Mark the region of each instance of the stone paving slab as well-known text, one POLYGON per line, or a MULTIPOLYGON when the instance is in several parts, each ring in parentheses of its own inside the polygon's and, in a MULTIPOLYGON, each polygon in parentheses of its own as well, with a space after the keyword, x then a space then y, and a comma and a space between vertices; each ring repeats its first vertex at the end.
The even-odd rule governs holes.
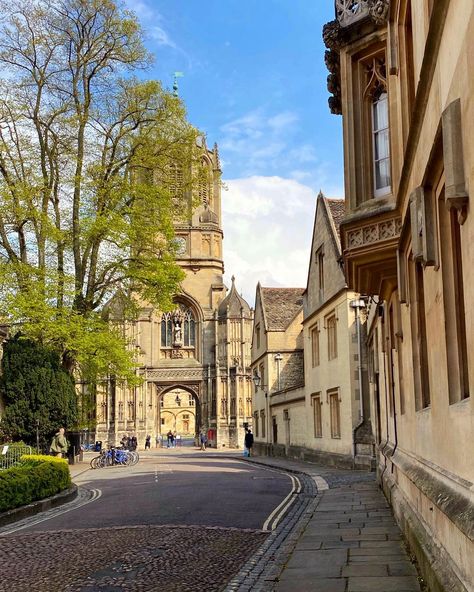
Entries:
POLYGON ((267 585, 254 590, 268 592, 420 592, 420 585, 416 569, 409 559, 398 527, 392 514, 390 506, 375 482, 373 474, 328 468, 301 462, 258 457, 257 462, 289 470, 299 470, 311 476, 317 484, 326 481, 328 489, 320 491, 317 496, 319 501, 305 529, 280 573, 271 586, 267 585))

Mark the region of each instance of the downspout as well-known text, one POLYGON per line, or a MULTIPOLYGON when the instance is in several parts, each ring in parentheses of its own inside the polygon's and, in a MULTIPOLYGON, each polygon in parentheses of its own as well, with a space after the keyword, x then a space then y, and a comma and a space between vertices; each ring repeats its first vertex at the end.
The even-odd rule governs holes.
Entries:
POLYGON ((350 301, 351 306, 355 311, 355 316, 356 330, 358 353, 358 372, 359 394, 359 421, 352 431, 353 461, 353 466, 355 466, 356 450, 356 433, 358 429, 364 422, 363 399, 362 361, 362 342, 360 320, 360 314, 359 310, 361 302, 365 303, 362 299, 350 301))

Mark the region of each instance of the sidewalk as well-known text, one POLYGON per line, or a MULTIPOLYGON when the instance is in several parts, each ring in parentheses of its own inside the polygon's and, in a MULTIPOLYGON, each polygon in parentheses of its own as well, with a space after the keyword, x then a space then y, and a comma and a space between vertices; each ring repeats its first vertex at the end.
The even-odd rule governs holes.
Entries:
POLYGON ((376 483, 374 474, 336 469, 291 460, 262 457, 252 457, 248 461, 270 466, 302 472, 312 476, 318 488, 319 503, 305 530, 296 545, 286 565, 275 582, 273 590, 277 592, 421 592, 417 571, 408 556, 389 505, 376 483))

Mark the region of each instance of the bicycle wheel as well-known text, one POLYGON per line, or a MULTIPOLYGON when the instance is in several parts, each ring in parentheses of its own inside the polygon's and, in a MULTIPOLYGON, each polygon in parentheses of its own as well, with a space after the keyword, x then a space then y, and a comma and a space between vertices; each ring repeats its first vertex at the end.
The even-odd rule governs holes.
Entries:
POLYGON ((101 457, 99 456, 98 456, 91 459, 90 464, 91 469, 96 469, 99 467, 98 462, 99 461, 101 457))

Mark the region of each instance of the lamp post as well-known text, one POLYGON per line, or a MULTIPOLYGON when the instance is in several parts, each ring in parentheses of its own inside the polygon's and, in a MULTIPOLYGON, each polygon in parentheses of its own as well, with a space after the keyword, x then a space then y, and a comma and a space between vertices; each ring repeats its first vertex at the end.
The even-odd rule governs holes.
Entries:
POLYGON ((259 375, 257 370, 255 370, 252 379, 257 389, 260 388, 265 389, 264 393, 265 397, 265 409, 266 419, 265 423, 266 423, 265 429, 266 435, 266 443, 269 444, 269 409, 268 394, 267 390, 268 386, 261 383, 261 376, 259 375))

